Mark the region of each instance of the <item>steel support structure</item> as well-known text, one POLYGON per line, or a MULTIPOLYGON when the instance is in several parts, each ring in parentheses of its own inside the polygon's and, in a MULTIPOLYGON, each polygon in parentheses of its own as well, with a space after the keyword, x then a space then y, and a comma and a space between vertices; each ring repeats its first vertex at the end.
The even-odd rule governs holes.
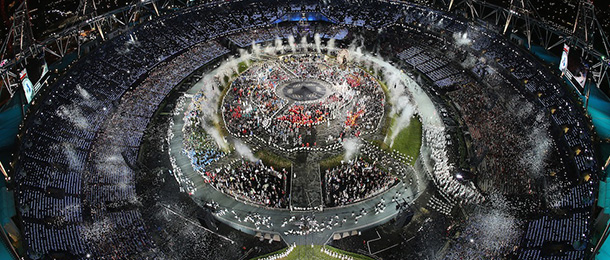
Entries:
POLYGON ((583 46, 583 56, 593 52, 596 58, 599 56, 595 63, 590 68, 591 74, 593 79, 596 84, 600 82, 605 78, 607 79, 606 74, 610 62, 608 59, 609 53, 609 48, 608 39, 595 14, 595 8, 592 1, 586 0, 581 0, 579 4, 578 10, 572 33, 575 39, 580 41, 583 46))
POLYGON ((511 7, 504 7, 492 4, 483 0, 455 0, 448 3, 447 10, 454 12, 459 9, 474 10, 473 20, 481 19, 494 24, 500 33, 506 33, 510 27, 518 28, 523 27, 522 32, 527 38, 529 47, 532 43, 539 44, 549 51, 555 51, 558 55, 563 43, 577 47, 583 52, 580 54, 593 62, 590 71, 594 82, 598 87, 603 83, 610 85, 608 70, 610 66, 608 39, 595 15, 593 3, 589 0, 579 0, 576 20, 572 29, 543 19, 538 15, 535 9, 528 0, 511 0, 511 7))
POLYGON ((33 36, 26 1, 22 0, 15 12, 12 26, 6 38, 2 43, 0 51, 0 62, 4 61, 4 65, 0 69, 0 91, 5 87, 12 98, 15 93, 15 89, 19 86, 19 77, 16 67, 28 58, 43 52, 61 59, 74 49, 80 57, 82 45, 98 37, 103 41, 107 40, 107 30, 114 28, 129 28, 136 24, 139 18, 144 14, 158 16, 162 15, 162 11, 171 11, 177 7, 186 7, 186 1, 166 0, 135 0, 129 5, 98 15, 99 0, 80 0, 78 8, 78 18, 76 23, 59 32, 54 33, 41 42, 36 42, 33 36), (84 37, 83 34, 89 30, 94 37, 84 37))
POLYGON ((0 83, 0 91, 5 88, 11 97, 14 95, 19 84, 17 84, 18 77, 18 72, 11 72, 7 69, 12 65, 9 59, 18 62, 27 62, 26 58, 39 53, 39 49, 35 45, 27 4, 27 1, 23 0, 19 4, 14 13, 12 18, 13 22, 9 31, 5 39, 2 44, 0 51, 0 62, 5 63, 0 69, 0 78, 2 79, 2 83, 0 83))
MULTIPOLYGON (((595 17, 593 4, 588 0, 580 0, 575 27, 571 29, 542 20, 528 0, 511 0, 510 7, 501 7, 482 0, 435 0, 436 4, 451 12, 465 10, 471 20, 476 21, 480 19, 493 23, 499 28, 503 26, 501 33, 507 33, 509 28, 521 28, 528 41, 528 47, 533 42, 537 43, 549 50, 560 48, 563 42, 578 47, 583 50, 583 54, 589 58, 596 61, 591 67, 593 78, 597 85, 603 81, 610 83, 607 72, 610 61, 608 57, 608 40, 595 17)), ((118 23, 123 28, 132 26, 141 14, 161 15, 161 10, 166 10, 177 7, 184 7, 192 1, 176 0, 135 0, 129 5, 97 16, 98 5, 97 0, 81 0, 79 6, 79 12, 82 17, 81 21, 66 29, 49 37, 40 43, 35 43, 31 34, 27 9, 27 5, 24 0, 17 9, 11 30, 5 42, 3 42, 1 55, 2 59, 9 57, 10 61, 0 71, 2 77, 10 77, 10 73, 4 72, 12 65, 20 62, 23 58, 42 52, 61 58, 69 52, 71 47, 76 47, 80 55, 80 47, 89 40, 82 37, 81 33, 88 30, 93 30, 103 40, 107 40, 105 28, 115 28, 118 23), (8 50, 19 50, 9 55, 8 50)))

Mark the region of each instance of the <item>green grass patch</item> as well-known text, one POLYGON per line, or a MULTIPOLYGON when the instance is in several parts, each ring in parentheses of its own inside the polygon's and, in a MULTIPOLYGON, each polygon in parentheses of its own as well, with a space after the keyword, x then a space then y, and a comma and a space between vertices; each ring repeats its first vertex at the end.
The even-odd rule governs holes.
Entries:
POLYGON ((342 153, 328 158, 326 158, 320 161, 320 166, 322 170, 324 170, 336 167, 340 165, 341 165, 341 161, 344 160, 344 154, 342 153))
POLYGON ((280 169, 284 168, 285 169, 290 170, 292 162, 289 160, 270 151, 262 149, 262 150, 257 151, 255 154, 256 157, 262 160, 265 165, 270 166, 271 166, 276 169, 280 169))
MULTIPOLYGON (((410 123, 407 127, 402 129, 395 138, 393 143, 390 148, 399 152, 406 156, 409 156, 413 158, 413 164, 418 156, 421 145, 422 133, 422 124, 420 120, 416 117, 411 119, 410 123)), ((387 133, 390 135, 392 133, 387 133)), ((395 121, 394 119, 391 121, 395 121)))
POLYGON ((238 64, 238 74, 240 74, 246 70, 248 69, 249 65, 248 66, 249 61, 243 61, 239 63, 238 64))
MULTIPOLYGON (((390 110, 389 112, 389 109, 385 111, 385 115, 383 119, 382 125, 380 127, 381 138, 387 136, 394 121, 394 116, 393 118, 389 118, 390 110)), ((388 147, 383 147, 382 145, 388 146, 383 143, 383 139, 381 140, 375 139, 370 141, 378 144, 383 149, 388 149, 388 147)))
MULTIPOLYGON (((321 251, 321 245, 314 245, 313 247, 308 245, 304 245, 300 246, 296 246, 290 254, 286 257, 281 259, 290 260, 334 260, 338 259, 330 256, 321 251)), ((324 246, 329 250, 342 254, 350 256, 356 260, 373 260, 372 258, 358 254, 337 249, 329 246, 324 246)), ((272 253, 254 258, 252 259, 261 259, 268 256, 281 253, 288 249, 285 248, 272 253)))
MULTIPOLYGON (((218 121, 220 122, 214 124, 214 126, 223 138, 224 138, 229 135, 229 134, 224 125, 222 120, 218 121)), ((225 152, 229 152, 232 150, 231 146, 232 145, 227 142, 224 142, 227 144, 227 148, 219 147, 219 149, 225 152)))

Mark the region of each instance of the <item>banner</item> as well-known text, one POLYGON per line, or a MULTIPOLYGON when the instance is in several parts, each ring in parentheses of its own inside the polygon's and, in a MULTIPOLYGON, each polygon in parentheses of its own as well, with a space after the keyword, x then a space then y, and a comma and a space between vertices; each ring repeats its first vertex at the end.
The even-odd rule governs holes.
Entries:
POLYGON ((31 81, 26 77, 22 82, 23 89, 27 100, 27 103, 29 103, 32 101, 34 94, 35 96, 34 87, 31 81))
POLYGON ((559 66, 560 71, 564 72, 568 65, 568 60, 569 46, 566 44, 564 44, 563 51, 561 58, 561 60, 559 66))

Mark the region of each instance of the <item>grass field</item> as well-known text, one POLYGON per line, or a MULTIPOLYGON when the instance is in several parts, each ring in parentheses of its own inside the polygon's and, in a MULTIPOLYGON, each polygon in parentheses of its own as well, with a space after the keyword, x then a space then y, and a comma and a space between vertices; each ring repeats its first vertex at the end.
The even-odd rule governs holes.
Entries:
POLYGON ((243 61, 238 64, 238 73, 240 74, 246 70, 249 66, 248 67, 248 62, 244 61, 243 61))
MULTIPOLYGON (((389 145, 380 140, 374 140, 373 142, 383 149, 386 150, 393 149, 405 155, 413 158, 413 164, 418 156, 421 145, 422 131, 422 122, 417 118, 413 118, 407 128, 402 129, 393 142, 392 147, 388 147, 389 145)), ((375 74, 372 68, 360 67, 364 70, 373 75, 385 93, 389 101, 390 92, 388 87, 383 80, 383 74, 375 74)), ((392 118, 382 126, 382 134, 391 135, 391 129, 396 118, 392 118)))
POLYGON ((390 148, 399 152, 404 155, 412 157, 414 163, 418 156, 421 145, 422 133, 422 123, 417 117, 412 118, 408 127, 402 129, 396 137, 391 147, 390 148))
POLYGON ((341 161, 344 160, 344 155, 343 153, 332 157, 330 157, 326 158, 320 161, 320 166, 322 169, 323 170, 333 168, 338 166, 341 165, 341 161))
MULTIPOLYGON (((318 245, 314 245, 313 247, 309 246, 296 246, 290 254, 286 257, 280 259, 291 260, 334 260, 339 259, 330 256, 320 251, 322 246, 318 245)), ((356 260, 373 260, 372 258, 358 254, 353 253, 344 251, 328 246, 325 247, 330 250, 341 254, 350 256, 356 260)), ((263 256, 261 256, 253 259, 261 259, 267 256, 282 253, 287 249, 283 249, 263 256)))
POLYGON ((266 150, 263 149, 256 152, 255 155, 258 158, 262 160, 264 164, 268 166, 272 166, 276 169, 279 169, 284 168, 288 170, 290 170, 292 162, 289 160, 274 153, 270 151, 266 150))

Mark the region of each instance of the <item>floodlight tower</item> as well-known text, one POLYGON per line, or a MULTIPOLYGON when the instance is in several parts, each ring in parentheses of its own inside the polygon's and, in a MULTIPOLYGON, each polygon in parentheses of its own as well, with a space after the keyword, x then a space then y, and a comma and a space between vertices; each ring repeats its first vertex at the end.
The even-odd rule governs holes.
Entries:
POLYGON ((511 23, 513 16, 517 16, 522 19, 525 23, 525 32, 527 39, 528 49, 531 49, 531 34, 532 34, 530 18, 538 16, 536 10, 529 0, 511 0, 510 6, 508 12, 507 18, 503 30, 503 34, 506 34, 507 30, 511 23))
MULTIPOLYGON (((92 28, 97 30, 102 40, 105 40, 105 36, 102 27, 103 23, 105 19, 95 19, 98 15, 98 6, 101 0, 80 0, 79 5, 77 9, 79 20, 83 20, 87 21, 87 20, 91 19, 91 22, 87 22, 92 28)), ((79 45, 79 55, 80 53, 80 43, 79 45)))
MULTIPOLYGON (((479 16, 479 15, 475 7, 474 8, 473 0, 461 0, 460 2, 455 5, 455 6, 459 6, 464 5, 470 10, 471 18, 472 19, 473 19, 479 16)), ((450 0, 448 8, 448 12, 451 12, 452 7, 453 8, 455 0, 450 0)))

